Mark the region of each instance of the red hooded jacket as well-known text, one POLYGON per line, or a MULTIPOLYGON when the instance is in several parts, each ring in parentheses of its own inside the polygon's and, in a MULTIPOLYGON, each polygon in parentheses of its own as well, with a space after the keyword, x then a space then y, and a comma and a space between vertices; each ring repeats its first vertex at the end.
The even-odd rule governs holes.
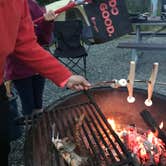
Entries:
POLYGON ((7 56, 12 53, 13 56, 15 56, 21 60, 27 65, 37 72, 51 80, 58 86, 63 86, 62 84, 73 74, 50 54, 42 48, 39 45, 36 40, 36 35, 35 37, 33 25, 26 0, 0 0, 0 31, 1 35, 0 40, 0 85, 3 82, 4 68, 7 56))

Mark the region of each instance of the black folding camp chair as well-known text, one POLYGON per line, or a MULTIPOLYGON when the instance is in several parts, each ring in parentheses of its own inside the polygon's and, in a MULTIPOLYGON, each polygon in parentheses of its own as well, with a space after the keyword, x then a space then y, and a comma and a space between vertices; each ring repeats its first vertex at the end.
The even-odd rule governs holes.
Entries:
POLYGON ((81 36, 83 25, 82 27, 82 22, 79 20, 68 20, 66 21, 56 21, 54 25, 54 30, 55 42, 56 48, 54 52, 54 56, 57 58, 65 65, 76 74, 80 74, 82 71, 85 77, 86 77, 86 58, 88 54, 87 53, 81 41, 81 36))

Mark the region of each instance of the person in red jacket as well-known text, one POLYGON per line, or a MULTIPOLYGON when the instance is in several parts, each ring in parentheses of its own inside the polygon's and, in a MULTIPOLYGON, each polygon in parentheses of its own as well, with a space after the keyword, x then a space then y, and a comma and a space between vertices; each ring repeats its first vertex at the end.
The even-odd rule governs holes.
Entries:
POLYGON ((0 40, 0 163, 4 166, 8 166, 8 156, 10 149, 10 144, 8 134, 9 136, 9 118, 8 120, 9 114, 9 104, 5 89, 3 82, 4 69, 6 61, 7 56, 10 55, 15 56, 22 61, 28 66, 38 73, 51 80, 58 86, 63 87, 65 86, 71 89, 81 90, 86 89, 90 87, 90 83, 83 77, 78 75, 74 75, 65 67, 57 60, 41 47, 37 42, 36 37, 34 33, 33 23, 30 15, 28 5, 26 0, 0 0, 0 31, 1 35, 0 40))
MULTIPOLYGON (((9 55, 7 59, 5 71, 5 79, 8 80, 12 80, 14 87, 17 91, 20 98, 21 103, 22 107, 22 111, 23 115, 29 115, 33 113, 42 112, 43 96, 45 80, 45 78, 34 71, 30 68, 25 65, 21 60, 16 57, 12 55, 9 55)), ((46 10, 43 6, 39 6, 39 5, 36 0, 28 0, 28 3, 32 20, 34 20, 44 15, 44 20, 34 24, 34 27, 35 33, 37 37, 37 41, 41 46, 47 50, 52 41, 53 33, 54 20, 56 19, 57 15, 52 11, 46 12, 46 10)))

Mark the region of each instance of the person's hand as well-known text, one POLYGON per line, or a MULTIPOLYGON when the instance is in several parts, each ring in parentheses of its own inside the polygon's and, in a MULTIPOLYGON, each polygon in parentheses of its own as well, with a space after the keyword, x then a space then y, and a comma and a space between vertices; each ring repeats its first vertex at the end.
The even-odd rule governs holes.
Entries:
POLYGON ((55 14, 54 11, 51 10, 49 11, 42 16, 44 16, 44 20, 47 21, 53 21, 57 18, 58 14, 55 14))
POLYGON ((66 82, 66 87, 72 90, 85 90, 89 89, 89 88, 91 85, 85 78, 79 75, 72 75, 68 80, 67 84, 66 82))

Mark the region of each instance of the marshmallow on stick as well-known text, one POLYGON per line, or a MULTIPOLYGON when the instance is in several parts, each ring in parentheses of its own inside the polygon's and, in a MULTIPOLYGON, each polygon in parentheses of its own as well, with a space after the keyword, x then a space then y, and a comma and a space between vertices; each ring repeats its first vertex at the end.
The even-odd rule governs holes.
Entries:
POLYGON ((158 64, 157 62, 153 64, 152 72, 148 83, 148 97, 145 101, 145 105, 147 106, 151 106, 152 104, 152 100, 151 99, 153 94, 154 86, 156 81, 158 70, 159 62, 158 64))
POLYGON ((130 71, 128 77, 127 86, 128 92, 128 96, 127 101, 130 103, 134 103, 135 101, 135 97, 133 95, 133 90, 135 75, 135 67, 136 65, 134 61, 131 61, 130 64, 130 71))

